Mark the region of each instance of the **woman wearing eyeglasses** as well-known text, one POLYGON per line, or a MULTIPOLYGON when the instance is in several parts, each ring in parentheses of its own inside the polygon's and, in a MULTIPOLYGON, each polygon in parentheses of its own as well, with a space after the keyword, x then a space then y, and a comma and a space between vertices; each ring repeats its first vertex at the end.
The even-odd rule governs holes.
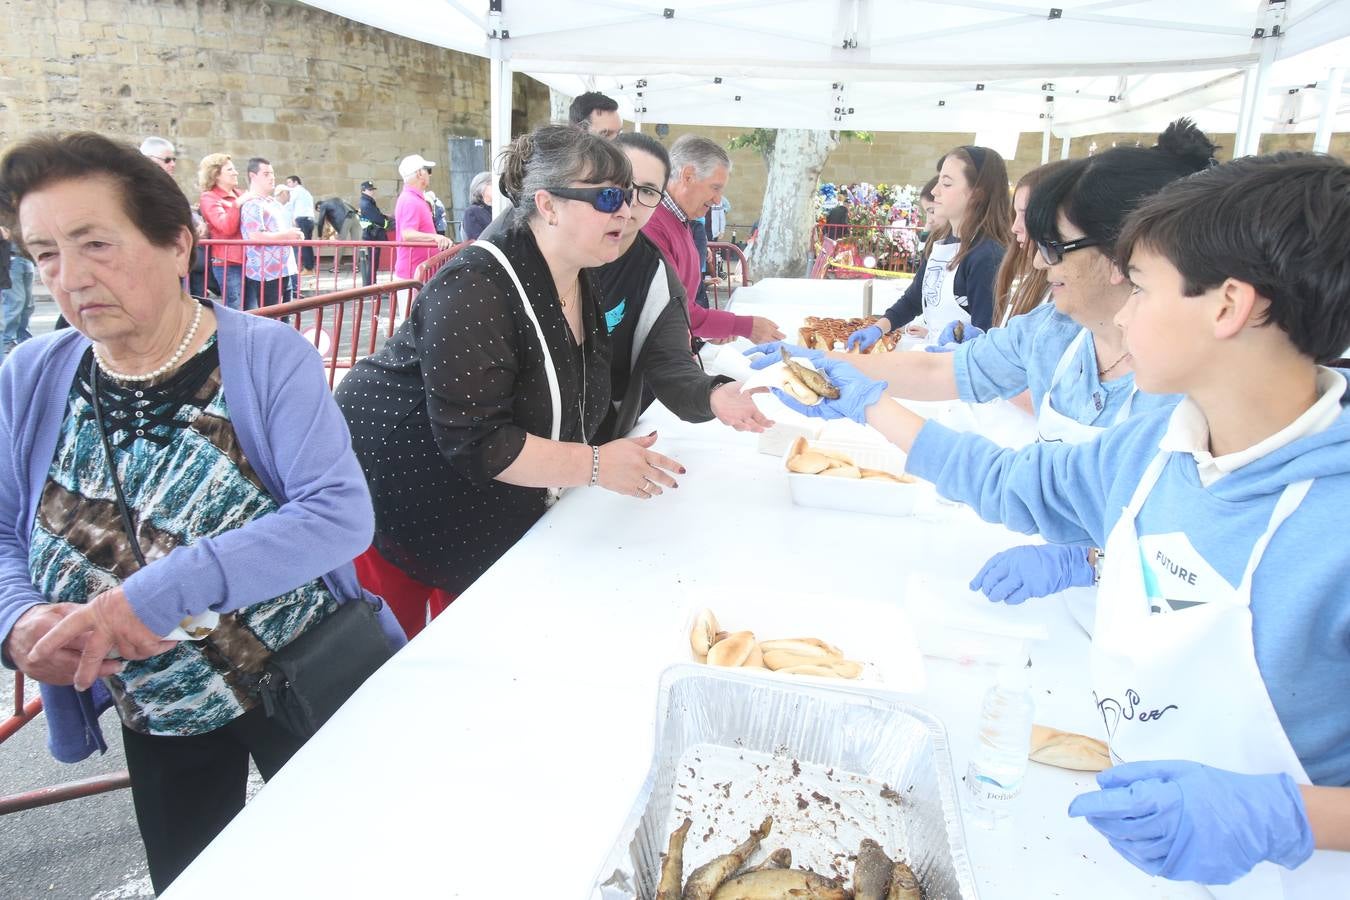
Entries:
POLYGON ((336 397, 351 426, 354 447, 370 484, 376 518, 375 544, 357 563, 362 583, 387 600, 411 636, 425 626, 428 604, 433 615, 472 583, 539 519, 563 487, 597 486, 644 500, 677 486, 672 474, 683 471, 678 462, 651 450, 656 435, 592 444, 610 405, 610 346, 591 270, 617 258, 633 200, 629 160, 612 142, 568 126, 547 126, 516 140, 503 154, 502 188, 515 204, 507 227, 459 252, 421 292, 410 316, 379 353, 359 362, 341 384, 336 397))
POLYGON ((602 438, 628 434, 652 394, 684 421, 703 422, 715 418, 738 430, 761 432, 773 424, 758 409, 751 395, 767 390, 763 387, 742 393, 740 381, 706 374, 690 353, 690 323, 684 289, 674 268, 642 230, 661 202, 672 164, 665 148, 648 134, 622 133, 613 140, 630 160, 636 202, 624 229, 621 256, 594 272, 601 291, 601 306, 612 349, 610 376, 612 403, 600 430, 602 438))
MULTIPOLYGON (((1028 239, 1037 249, 1034 267, 1045 275, 1053 300, 948 353, 895 353, 842 356, 871 377, 888 381, 890 395, 917 400, 960 400, 975 403, 1031 392, 1040 441, 1083 443, 1133 415, 1174 404, 1178 397, 1137 393, 1131 362, 1113 318, 1129 299, 1130 285, 1112 262, 1113 245, 1129 212, 1168 183, 1209 166, 1215 145, 1187 119, 1171 124, 1153 148, 1117 147, 1097 155, 1057 166, 1032 190, 1025 217, 1028 239)), ((1088 548, 1038 545, 1014 548, 990 559, 970 583, 994 601, 1017 603, 1095 581, 1088 548)), ((777 358, 777 348, 766 345, 746 352, 766 352, 754 365, 765 366, 777 358)))

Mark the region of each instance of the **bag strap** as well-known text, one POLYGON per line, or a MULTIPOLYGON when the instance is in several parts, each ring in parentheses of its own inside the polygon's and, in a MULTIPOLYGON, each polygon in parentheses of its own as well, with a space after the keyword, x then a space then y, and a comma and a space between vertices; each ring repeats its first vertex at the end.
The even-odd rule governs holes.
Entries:
POLYGON ((132 552, 141 568, 145 567, 147 563, 139 544, 120 480, 117 473, 117 467, 112 446, 103 422, 98 382, 99 368, 95 353, 91 347, 91 360, 89 369, 91 389, 91 404, 96 426, 103 445, 123 527, 127 536, 132 552))

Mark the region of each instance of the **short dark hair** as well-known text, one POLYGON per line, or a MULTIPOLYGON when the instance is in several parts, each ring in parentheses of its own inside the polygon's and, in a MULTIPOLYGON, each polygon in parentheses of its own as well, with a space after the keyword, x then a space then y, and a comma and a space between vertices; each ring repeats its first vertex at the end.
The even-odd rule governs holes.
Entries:
POLYGON ((261 157, 253 157, 249 159, 247 166, 247 172, 250 176, 258 173, 262 165, 272 165, 268 159, 261 157))
POLYGON ((1074 161, 1048 175, 1032 192, 1025 215, 1028 238, 1039 243, 1063 240, 1057 222, 1060 211, 1089 238, 1098 241, 1101 252, 1109 256, 1114 255, 1114 246, 1126 216, 1144 200, 1172 181, 1208 167, 1217 148, 1189 119, 1182 118, 1169 125, 1153 148, 1118 146, 1088 158, 1074 161))
POLYGON ((615 100, 600 92, 588 91, 576 97, 572 102, 569 108, 569 122, 573 125, 584 125, 589 122, 592 113, 597 110, 606 112, 617 111, 618 105, 615 100))
POLYGON ((286 177, 285 181, 289 182, 293 182, 298 185, 304 185, 300 177, 300 176, 294 174, 286 177))
POLYGON ((938 176, 934 175, 923 187, 920 192, 920 200, 935 200, 934 190, 938 182, 938 176))
MULTIPOLYGON (((0 161, 0 221, 9 226, 17 226, 19 206, 26 195, 55 183, 83 178, 105 178, 113 182, 120 196, 123 211, 151 245, 162 247, 172 246, 184 230, 194 236, 192 214, 188 201, 175 181, 151 159, 141 154, 138 148, 92 132, 76 132, 65 135, 51 133, 35 135, 12 146, 0 161)), ((15 237, 22 240, 16 228, 15 237)))
POLYGON ((1175 182, 1141 206, 1128 219, 1117 243, 1117 263, 1124 272, 1134 251, 1144 248, 1164 256, 1181 274, 1185 296, 1197 296, 1232 278, 1250 285, 1270 303, 1266 320, 1282 330, 1300 352, 1321 364, 1338 358, 1350 343, 1350 189, 1350 166, 1334 157, 1308 153, 1286 152, 1266 156, 1242 158, 1175 182))
POLYGON ((660 186, 664 189, 665 185, 669 180, 671 169, 671 162, 669 154, 664 145, 649 135, 635 132, 620 133, 613 142, 620 147, 631 147, 646 153, 657 159, 663 164, 665 171, 665 176, 660 186))

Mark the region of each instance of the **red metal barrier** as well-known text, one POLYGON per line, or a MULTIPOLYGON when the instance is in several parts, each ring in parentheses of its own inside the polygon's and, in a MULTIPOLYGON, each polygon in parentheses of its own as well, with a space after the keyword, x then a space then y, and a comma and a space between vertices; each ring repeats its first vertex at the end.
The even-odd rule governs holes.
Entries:
MULTIPOLYGON (((316 268, 313 274, 290 276, 259 284, 261 306, 271 306, 310 296, 392 281, 396 252, 400 247, 434 251, 434 246, 423 242, 314 240, 277 243, 239 240, 205 239, 198 242, 207 260, 214 255, 225 255, 225 248, 286 249, 292 253, 298 266, 302 248, 312 248, 316 256, 316 268)), ((214 261, 204 271, 190 276, 189 289, 194 296, 223 298, 230 282, 238 282, 241 301, 243 296, 246 272, 244 263, 214 261)))
POLYGON ((413 273, 413 278, 425 286, 439 270, 463 248, 470 245, 474 241, 464 241, 436 254, 419 265, 413 273))
MULTIPOLYGON (((0 797, 0 815, 129 787, 130 781, 127 771, 123 770, 114 774, 87 778, 17 794, 0 797)), ((22 672, 15 672, 13 711, 10 717, 0 723, 0 744, 11 737, 24 725, 42 712, 42 701, 40 697, 25 702, 25 680, 22 672)))
POLYGON ((733 243, 721 242, 709 242, 708 248, 716 268, 705 281, 710 307, 720 309, 726 306, 734 289, 734 282, 738 277, 742 286, 751 284, 749 261, 739 246, 733 243))
POLYGON ((340 372, 346 373, 359 359, 376 352, 381 326, 385 327, 386 337, 410 312, 412 303, 422 283, 414 279, 376 284, 323 294, 253 310, 251 314, 288 321, 310 341, 323 358, 330 388, 335 388, 340 372))

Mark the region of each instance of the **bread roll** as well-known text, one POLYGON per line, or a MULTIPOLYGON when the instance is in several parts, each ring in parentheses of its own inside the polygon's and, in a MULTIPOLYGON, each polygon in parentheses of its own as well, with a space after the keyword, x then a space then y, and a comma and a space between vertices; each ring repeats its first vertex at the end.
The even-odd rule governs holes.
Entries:
POLYGON ((861 479, 862 475, 860 469, 853 465, 847 465, 837 464, 834 466, 823 470, 820 474, 828 476, 852 479, 861 479))
POLYGON ((690 636, 691 649, 696 657, 701 661, 705 660, 710 649, 716 642, 716 635, 719 627, 715 616, 709 608, 698 611, 690 636))
POLYGON ((748 631, 734 632, 715 644, 710 649, 707 656, 707 662, 712 665, 728 667, 739 667, 746 663, 757 646, 754 634, 748 631))
POLYGON ((764 657, 760 646, 757 642, 753 647, 745 662, 742 663, 742 667, 751 668, 765 668, 764 657))
POLYGON ((783 388, 798 401, 807 406, 813 406, 821 403, 821 397, 805 385, 805 383, 788 369, 784 368, 782 375, 783 379, 783 388))
POLYGON ((794 674, 813 675, 818 677, 837 678, 841 677, 839 673, 834 669, 826 665, 798 665, 776 670, 787 674, 794 674))
POLYGON ((1107 745, 1102 741, 1080 734, 1065 732, 1039 725, 1033 725, 1029 758, 1040 763, 1065 769, 1080 771, 1102 771, 1112 766, 1107 745))
POLYGON ((778 639, 761 642, 761 647, 765 652, 774 651, 785 651, 792 654, 814 657, 832 656, 841 658, 843 654, 839 649, 816 638, 795 638, 791 639, 778 639))
POLYGON ((782 650, 768 650, 763 653, 764 666, 772 670, 778 670, 803 665, 828 665, 833 658, 823 652, 815 653, 800 654, 782 650))
POLYGON ((787 465, 788 469, 793 472, 808 474, 816 474, 824 472, 832 466, 832 460, 813 451, 808 451, 789 458, 787 465))

